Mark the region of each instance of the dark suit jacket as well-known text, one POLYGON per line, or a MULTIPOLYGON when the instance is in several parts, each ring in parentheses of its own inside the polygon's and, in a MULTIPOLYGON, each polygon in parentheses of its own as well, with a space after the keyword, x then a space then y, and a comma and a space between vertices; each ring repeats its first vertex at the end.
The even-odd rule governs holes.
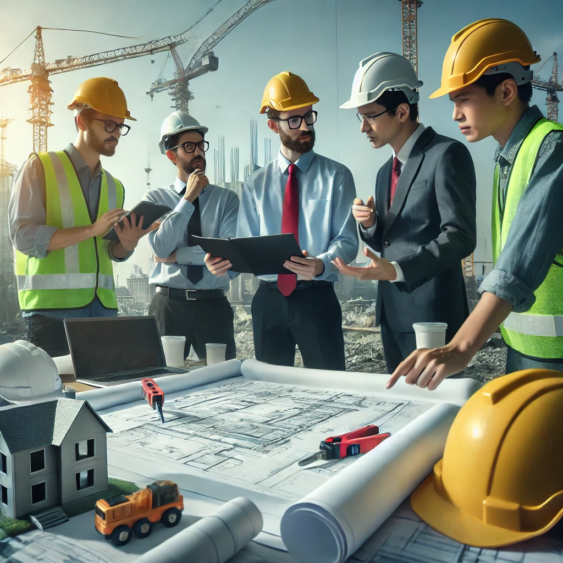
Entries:
POLYGON ((413 332, 412 324, 416 322, 448 322, 447 338, 448 342, 468 316, 468 307, 461 265, 461 260, 472 253, 476 245, 476 181, 473 161, 467 148, 461 143, 438 134, 430 127, 425 129, 415 144, 401 172, 391 210, 389 204, 392 158, 379 170, 376 185, 376 223, 372 237, 360 228, 361 239, 384 257, 399 264, 404 274, 405 283, 379 282, 378 291, 376 324, 379 325, 383 311, 388 324, 392 330, 400 332, 413 332))

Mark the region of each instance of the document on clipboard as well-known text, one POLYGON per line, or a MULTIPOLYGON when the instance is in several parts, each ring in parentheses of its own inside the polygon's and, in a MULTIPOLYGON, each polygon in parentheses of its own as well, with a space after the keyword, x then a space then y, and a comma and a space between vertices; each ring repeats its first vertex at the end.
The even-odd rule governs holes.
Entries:
POLYGON ((293 256, 305 257, 302 252, 293 234, 282 234, 255 237, 227 238, 219 238, 193 237, 204 251, 212 255, 228 260, 232 263, 231 271, 241 273, 251 273, 255 275, 288 274, 292 273, 282 265, 293 256))
MULTIPOLYGON (((146 229, 165 214, 171 211, 171 207, 164 205, 146 201, 141 201, 131 210, 124 215, 124 217, 129 217, 133 212, 138 220, 140 216, 144 216, 142 228, 146 229)), ((103 240, 118 241, 119 239, 114 227, 113 227, 102 237, 103 240)), ((124 218, 122 217, 118 223, 124 218)))

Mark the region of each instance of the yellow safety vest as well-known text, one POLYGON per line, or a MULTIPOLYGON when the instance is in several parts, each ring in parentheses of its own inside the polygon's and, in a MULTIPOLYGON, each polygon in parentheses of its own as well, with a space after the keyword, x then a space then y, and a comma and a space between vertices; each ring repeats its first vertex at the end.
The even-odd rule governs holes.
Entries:
MULTIPOLYGON (((506 343, 515 350, 525 355, 545 359, 563 359, 563 267, 552 264, 545 279, 534 293, 536 301, 527 313, 511 313, 501 327, 501 331, 506 343)), ((493 194, 492 236, 493 248, 493 261, 496 262, 506 242, 512 221, 516 214, 520 200, 526 189, 534 169, 540 148, 545 138, 552 130, 563 130, 562 124, 542 118, 532 129, 521 145, 512 170, 507 188, 504 212, 501 216, 499 197, 499 168, 496 164, 493 194)), ((555 259, 559 264, 563 264, 563 257, 559 254, 555 259)))
MULTIPOLYGON (((109 242, 98 236, 66 248, 52 251, 44 258, 39 259, 16 251, 15 255, 19 302, 22 310, 64 309, 85 307, 91 303, 97 295, 103 306, 110 309, 117 309, 112 263, 108 250, 109 242)), ((85 227, 92 224, 85 198, 72 162, 64 151, 37 154, 44 169, 46 195, 46 224, 59 228, 85 227)), ((112 209, 123 206, 124 192, 122 184, 103 169, 97 218, 112 209)))

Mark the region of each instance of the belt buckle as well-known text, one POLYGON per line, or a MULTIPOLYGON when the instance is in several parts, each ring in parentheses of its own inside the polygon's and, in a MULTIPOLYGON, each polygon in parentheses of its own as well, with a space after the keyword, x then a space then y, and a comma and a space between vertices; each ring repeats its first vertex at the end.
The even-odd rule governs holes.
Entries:
POLYGON ((189 296, 189 292, 192 291, 192 292, 199 291, 194 289, 191 290, 187 289, 186 291, 185 289, 186 296, 186 300, 197 300, 197 298, 190 298, 189 296))

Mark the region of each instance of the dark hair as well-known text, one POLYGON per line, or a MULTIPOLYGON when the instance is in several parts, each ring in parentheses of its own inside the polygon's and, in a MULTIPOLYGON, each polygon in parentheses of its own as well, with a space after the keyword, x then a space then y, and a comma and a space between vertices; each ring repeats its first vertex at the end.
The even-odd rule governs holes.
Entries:
MULTIPOLYGON (((510 73, 498 73, 500 74, 485 75, 481 76, 474 84, 477 86, 485 89, 488 96, 493 97, 496 90, 501 83, 508 79, 515 79, 510 73)), ((529 82, 518 86, 518 98, 523 104, 527 104, 531 101, 533 92, 532 82, 529 82)), ((526 70, 529 70, 529 65, 522 67, 526 70)))
MULTIPOLYGON (((181 138, 187 131, 183 131, 173 135, 168 136, 168 138, 165 142, 165 150, 169 150, 174 147, 178 146, 181 138)), ((188 132, 195 132, 200 133, 203 138, 205 138, 203 131, 199 130, 191 130, 188 132)))
MULTIPOLYGON (((405 103, 409 105, 409 114, 411 121, 416 122, 418 118, 418 103, 408 104, 408 100, 406 94, 401 91, 390 91, 388 90, 383 93, 375 102, 385 107, 386 110, 397 108, 401 104, 405 103)), ((395 115, 396 111, 389 111, 390 115, 395 115)))
POLYGON ((276 120, 280 118, 281 114, 281 112, 270 107, 268 107, 266 113, 268 119, 276 120))

